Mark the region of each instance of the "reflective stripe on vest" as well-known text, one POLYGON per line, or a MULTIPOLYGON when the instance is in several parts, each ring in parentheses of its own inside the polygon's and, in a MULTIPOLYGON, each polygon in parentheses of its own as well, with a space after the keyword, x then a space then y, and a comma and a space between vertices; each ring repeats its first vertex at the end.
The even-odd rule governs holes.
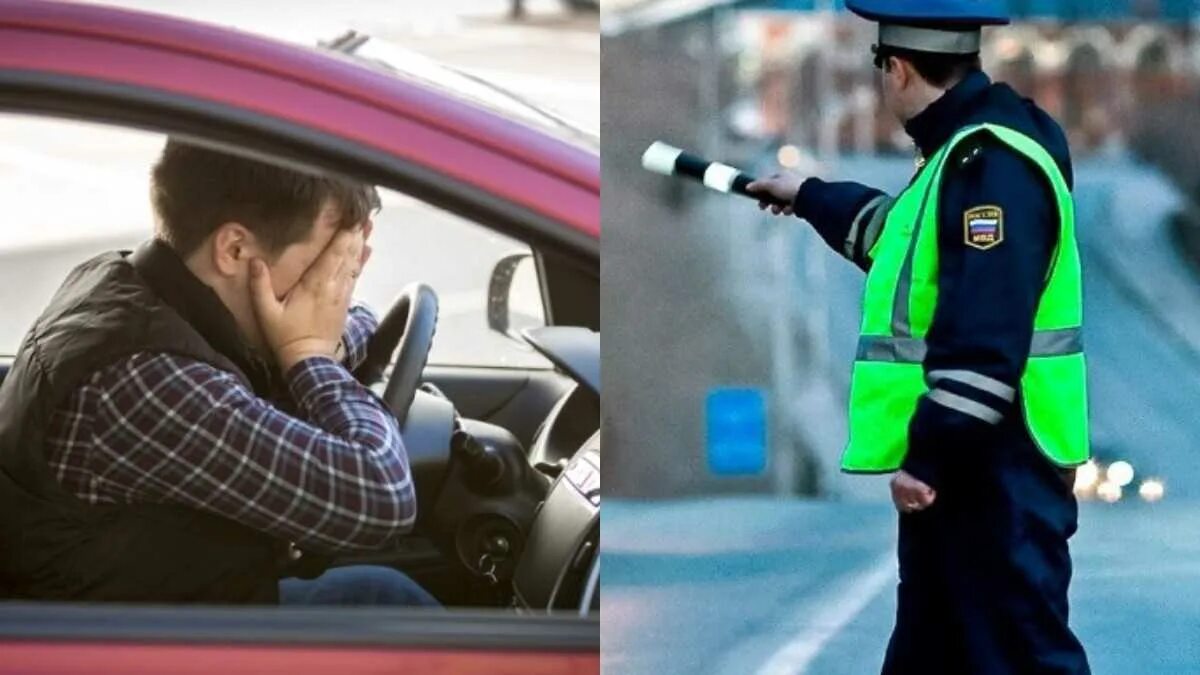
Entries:
MULTIPOLYGON (((926 345, 923 339, 907 337, 862 336, 859 340, 856 360, 921 364, 926 356, 926 345)), ((1031 342, 1030 357, 1040 357, 1077 354, 1082 352, 1082 331, 1077 328, 1064 329, 1035 332, 1031 342)))
POLYGON ((937 300, 938 208, 942 178, 953 149, 969 136, 984 131, 1027 158, 1043 172, 1054 193, 1059 219, 1059 239, 1036 314, 1029 358, 1021 380, 1019 398, 1030 435, 1050 461, 1063 466, 1079 465, 1088 458, 1086 380, 1082 341, 1082 282, 1074 225, 1074 207, 1068 186, 1052 157, 1037 142, 1016 131, 996 125, 978 125, 961 130, 929 159, 906 190, 891 204, 880 235, 869 253, 872 263, 864 293, 863 318, 850 393, 850 438, 843 460, 843 471, 884 472, 898 469, 908 449, 908 426, 920 397, 931 391, 922 365, 927 351, 924 337, 932 323, 937 300))

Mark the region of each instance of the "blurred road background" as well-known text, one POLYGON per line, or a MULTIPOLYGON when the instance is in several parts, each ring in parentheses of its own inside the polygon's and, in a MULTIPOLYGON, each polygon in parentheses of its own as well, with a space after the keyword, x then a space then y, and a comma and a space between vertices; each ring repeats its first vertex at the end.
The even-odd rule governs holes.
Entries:
MULTIPOLYGON (((801 0, 615 2, 602 22, 604 164, 605 206, 603 309, 605 382, 604 668, 611 673, 877 673, 894 617, 895 514, 887 500, 886 478, 844 477, 836 469, 845 433, 845 399, 858 322, 862 274, 827 249, 801 220, 764 218, 752 204, 640 171, 638 156, 652 140, 661 140, 765 174, 779 167, 899 190, 914 170, 911 144, 879 104, 870 57, 872 25, 846 14, 838 3, 801 0), (731 389, 756 391, 765 410, 761 427, 724 428, 714 396, 731 389), (735 470, 720 458, 732 450, 764 456, 735 470)), ((1079 482, 1081 533, 1072 541, 1076 567, 1071 619, 1098 673, 1195 673, 1200 658, 1200 562, 1194 533, 1200 525, 1200 292, 1197 193, 1200 183, 1200 43, 1195 34, 1197 3, 1027 0, 1009 3, 1020 22, 986 34, 985 69, 1045 106, 1069 132, 1076 164, 1079 237, 1084 261, 1092 434, 1097 461, 1079 482)))
MULTIPOLYGON (((116 0, 105 4, 184 17, 310 46, 352 28, 492 82, 596 135, 599 131, 599 12, 572 10, 570 0, 523 0, 523 17, 511 17, 512 0, 449 0, 437 3, 375 0, 243 2, 232 0, 116 0)), ((159 134, 18 115, 0 115, 0 219, 5 235, 0 241, 0 304, 7 318, 0 326, 0 355, 14 353, 22 336, 70 268, 99 251, 131 247, 151 233, 152 219, 147 195, 149 170, 165 139, 159 134)), ((383 191, 384 209, 376 219, 374 264, 368 266, 358 288, 358 297, 384 312, 402 286, 417 279, 431 284, 441 297, 441 324, 430 362, 446 364, 549 366, 540 356, 488 330, 484 313, 488 276, 496 259, 523 246, 485 229, 392 191, 383 191)))

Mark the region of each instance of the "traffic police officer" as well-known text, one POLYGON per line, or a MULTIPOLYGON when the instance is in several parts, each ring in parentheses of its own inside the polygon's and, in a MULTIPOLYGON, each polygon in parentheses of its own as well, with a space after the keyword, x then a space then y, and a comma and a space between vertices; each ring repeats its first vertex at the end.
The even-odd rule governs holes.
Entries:
POLYGON ((847 8, 880 25, 875 52, 885 104, 900 119, 919 150, 918 170, 906 188, 896 196, 860 184, 778 175, 748 186, 791 206, 771 208, 807 219, 828 244, 867 272, 860 338, 850 391, 850 437, 842 469, 851 472, 894 472, 891 495, 900 515, 898 614, 884 662, 884 673, 1026 674, 1090 672, 1085 653, 1068 626, 1069 540, 1078 523, 1071 468, 1088 460, 1085 370, 1081 342, 1081 272, 1075 236, 1070 155, 1062 129, 1044 112, 1003 84, 992 83, 979 67, 981 27, 1009 22, 999 0, 846 0, 847 8))

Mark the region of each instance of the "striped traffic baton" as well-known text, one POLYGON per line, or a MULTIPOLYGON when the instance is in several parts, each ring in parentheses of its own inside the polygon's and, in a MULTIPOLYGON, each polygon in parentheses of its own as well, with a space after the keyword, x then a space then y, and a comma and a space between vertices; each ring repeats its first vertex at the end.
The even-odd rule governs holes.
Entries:
POLYGON ((709 188, 726 193, 735 193, 758 201, 785 206, 789 204, 766 193, 752 193, 745 188, 756 179, 731 166, 722 163, 707 160, 657 140, 642 154, 642 165, 645 170, 667 176, 680 176, 700 182, 709 188))

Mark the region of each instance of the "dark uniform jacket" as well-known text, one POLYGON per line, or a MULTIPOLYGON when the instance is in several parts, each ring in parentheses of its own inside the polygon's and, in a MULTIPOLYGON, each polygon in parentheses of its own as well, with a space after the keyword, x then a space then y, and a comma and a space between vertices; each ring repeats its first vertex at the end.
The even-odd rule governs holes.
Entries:
MULTIPOLYGON (((1058 216, 1052 189, 1038 167, 985 133, 961 145, 947 166, 939 207, 939 288, 935 316, 926 338, 928 349, 924 370, 958 369, 973 371, 1017 389, 1029 353, 1034 317, 1058 237, 1058 216), (1002 242, 983 251, 965 242, 964 212, 983 205, 1002 208, 1002 242)), ((1058 124, 1030 100, 1022 98, 1006 84, 993 84, 983 72, 974 72, 905 125, 923 157, 930 157, 963 126, 987 122, 1007 126, 1034 138, 1054 157, 1069 186, 1073 180, 1067 140, 1058 124)), ((955 381, 943 380, 938 385, 1004 414, 1003 420, 997 425, 943 406, 923 396, 909 427, 910 447, 903 469, 935 487, 954 454, 976 452, 998 442, 1033 445, 1024 424, 1019 398, 1011 403, 955 381)), ((804 182, 794 202, 796 215, 809 221, 829 245, 842 254, 852 222, 867 222, 883 192, 857 183, 827 182, 814 178, 804 182)), ((869 242, 859 241, 849 257, 864 270, 870 266, 863 249, 869 242)))

